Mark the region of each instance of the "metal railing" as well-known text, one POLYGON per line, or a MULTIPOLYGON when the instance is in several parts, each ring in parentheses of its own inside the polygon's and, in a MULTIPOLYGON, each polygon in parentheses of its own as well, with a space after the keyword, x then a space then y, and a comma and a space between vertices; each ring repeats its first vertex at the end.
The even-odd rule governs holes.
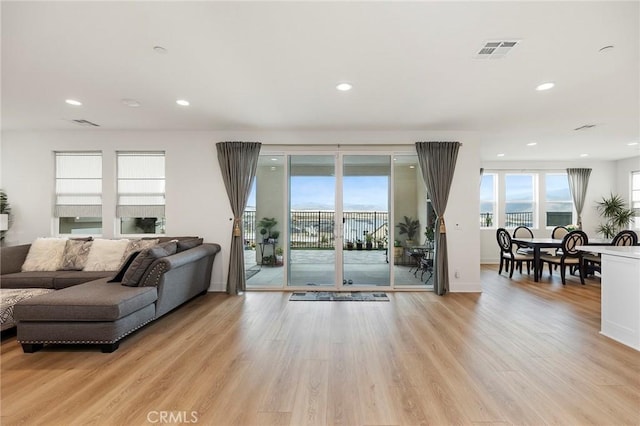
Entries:
MULTIPOLYGON (((328 211, 292 210, 291 215, 291 225, 289 236, 292 248, 333 249, 335 245, 334 231, 335 227, 335 212, 328 211)), ((387 248, 388 236, 388 212, 371 211, 367 212, 351 212, 343 212, 344 226, 344 244, 351 242, 355 246, 360 242, 365 248, 368 238, 374 248, 387 248)), ((243 227, 246 245, 254 245, 256 234, 256 211, 245 211, 243 217, 243 227)))
MULTIPOLYGON (((533 227, 533 212, 515 212, 513 213, 505 213, 505 220, 504 227, 513 227, 522 226, 533 227)), ((480 213, 480 227, 484 227, 484 228, 496 226, 493 213, 489 212, 480 213)))

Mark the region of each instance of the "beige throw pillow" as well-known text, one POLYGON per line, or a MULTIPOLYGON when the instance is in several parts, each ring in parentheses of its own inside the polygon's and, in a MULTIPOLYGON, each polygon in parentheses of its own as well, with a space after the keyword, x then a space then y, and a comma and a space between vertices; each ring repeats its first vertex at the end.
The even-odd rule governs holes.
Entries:
POLYGON ((127 260, 132 253, 137 251, 141 251, 151 247, 157 245, 160 239, 155 239, 148 239, 130 240, 128 245, 124 253, 123 258, 123 262, 127 260))
POLYGON ((117 271, 123 261, 123 255, 129 243, 128 239, 115 240, 97 239, 93 241, 84 270, 87 271, 117 271))
POLYGON ((43 271, 55 271, 61 268, 65 248, 67 240, 63 238, 37 238, 32 244, 30 248, 25 261, 22 267, 22 271, 26 272, 43 271))
POLYGON ((65 247, 61 270, 75 270, 79 271, 83 270, 86 264, 92 243, 92 241, 72 240, 68 240, 65 247))

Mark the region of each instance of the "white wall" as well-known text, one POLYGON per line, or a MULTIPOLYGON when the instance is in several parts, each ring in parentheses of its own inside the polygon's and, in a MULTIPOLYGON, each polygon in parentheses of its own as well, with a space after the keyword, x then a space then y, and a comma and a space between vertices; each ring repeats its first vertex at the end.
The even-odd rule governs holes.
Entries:
MULTIPOLYGON (((68 150, 102 150, 104 160, 103 205, 106 212, 115 210, 115 150, 166 150, 166 199, 167 235, 200 235, 208 242, 218 242, 223 250, 215 260, 211 291, 221 291, 225 288, 232 221, 232 215, 218 165, 215 147, 216 142, 227 140, 259 141, 266 145, 286 144, 291 145, 367 145, 368 150, 374 150, 376 145, 405 145, 404 150, 411 151, 412 142, 428 140, 455 140, 465 143, 460 151, 447 211, 451 291, 480 291, 480 234, 477 226, 478 202, 479 137, 471 132, 207 132, 187 131, 107 131, 90 129, 63 132, 47 131, 18 132, 6 131, 2 133, 2 148, 0 180, 8 194, 14 216, 14 223, 6 238, 8 244, 19 244, 33 241, 37 237, 51 235, 54 170, 53 151, 68 150), (453 276, 457 269, 460 278, 453 276)), ((114 221, 107 213, 104 218, 104 237, 113 237, 114 221)))
MULTIPOLYGON (((589 236, 595 236, 595 230, 599 223, 600 219, 595 207, 598 200, 612 192, 617 192, 616 173, 617 165, 615 161, 578 161, 574 162, 558 161, 554 162, 483 162, 482 166, 486 172, 498 170, 552 172, 566 172, 567 168, 592 168, 582 215, 583 229, 589 236)), ((499 251, 496 240, 496 228, 481 230, 481 263, 499 263, 499 251)), ((539 227, 531 229, 536 237, 549 237, 552 230, 544 227, 540 220, 539 227)))

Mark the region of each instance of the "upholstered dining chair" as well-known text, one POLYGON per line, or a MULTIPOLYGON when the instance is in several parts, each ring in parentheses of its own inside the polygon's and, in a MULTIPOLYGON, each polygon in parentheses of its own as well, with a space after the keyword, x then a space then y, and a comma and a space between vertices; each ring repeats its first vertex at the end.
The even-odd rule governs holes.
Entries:
POLYGON ((497 241, 500 248, 500 260, 499 273, 500 275, 504 267, 509 273, 509 277, 512 277, 516 265, 519 266, 520 273, 522 273, 522 263, 526 261, 527 268, 527 272, 529 275, 533 258, 533 254, 525 254, 514 252, 514 246, 517 247, 512 241, 511 237, 505 228, 498 228, 496 235, 497 241))
POLYGON ((582 257, 582 252, 575 247, 588 244, 588 237, 583 231, 575 230, 566 234, 563 238, 561 249, 561 254, 556 253, 555 255, 549 254, 541 254, 539 269, 541 277, 544 263, 548 263, 549 267, 549 274, 552 275, 552 265, 558 265, 560 268, 562 285, 566 284, 565 276, 567 266, 577 268, 579 272, 581 284, 585 285, 584 278, 584 267, 582 257))
MULTIPOLYGON (((566 227, 562 226, 557 226, 552 229, 551 236, 552 239, 563 239, 565 235, 569 233, 569 231, 566 227)), ((553 251, 549 251, 549 254, 562 255, 562 249, 557 249, 553 251)))
MULTIPOLYGON (((612 246, 633 246, 638 244, 638 235, 632 230, 622 230, 615 235, 611 243, 612 246)), ((594 273, 592 272, 600 271, 601 263, 601 258, 600 254, 590 253, 583 253, 583 262, 585 269, 585 274, 594 273)))
MULTIPOLYGON (((531 229, 525 226, 519 226, 514 229, 513 236, 515 238, 534 238, 534 235, 531 229)), ((516 243, 518 246, 517 253, 524 254, 532 254, 534 250, 533 248, 529 247, 516 243)))

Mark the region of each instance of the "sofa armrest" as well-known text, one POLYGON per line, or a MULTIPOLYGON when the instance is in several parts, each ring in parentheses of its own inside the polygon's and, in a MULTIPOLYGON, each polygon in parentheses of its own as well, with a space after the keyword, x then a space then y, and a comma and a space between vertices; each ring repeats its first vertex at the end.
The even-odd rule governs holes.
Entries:
POLYGON ((162 275, 168 271, 172 270, 196 261, 202 258, 210 256, 215 256, 221 249, 221 245, 206 243, 199 246, 186 250, 182 252, 155 260, 146 271, 140 282, 139 286, 158 286, 161 282, 162 275))
POLYGON ((21 272, 21 268, 25 261, 30 248, 32 244, 26 244, 22 245, 3 247, 0 250, 0 275, 21 272))

